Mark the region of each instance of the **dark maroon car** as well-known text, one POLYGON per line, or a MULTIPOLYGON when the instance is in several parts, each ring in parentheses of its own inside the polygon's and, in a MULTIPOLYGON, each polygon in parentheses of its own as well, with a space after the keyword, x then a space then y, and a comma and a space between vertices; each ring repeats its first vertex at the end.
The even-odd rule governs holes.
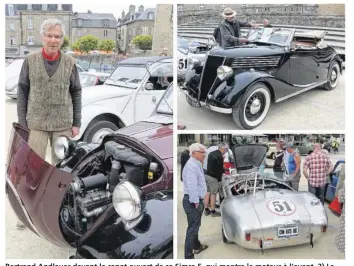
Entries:
MULTIPOLYGON (((7 161, 6 190, 11 205, 20 220, 31 230, 38 235, 57 245, 77 248, 75 258, 127 259, 166 258, 173 259, 173 132, 172 115, 162 112, 157 107, 154 117, 127 127, 106 136, 100 144, 75 143, 64 137, 59 138, 55 144, 56 153, 63 158, 56 166, 51 165, 39 157, 27 144, 28 131, 18 124, 13 123, 13 132, 7 161)), ((167 101, 161 100, 165 106, 161 110, 166 110, 167 101)))

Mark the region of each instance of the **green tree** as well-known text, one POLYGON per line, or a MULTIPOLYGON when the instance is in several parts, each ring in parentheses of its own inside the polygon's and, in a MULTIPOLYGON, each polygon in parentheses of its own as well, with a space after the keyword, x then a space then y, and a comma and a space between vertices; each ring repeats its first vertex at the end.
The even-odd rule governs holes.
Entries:
POLYGON ((134 37, 132 41, 132 45, 133 44, 145 52, 147 51, 145 50, 151 50, 152 46, 152 36, 148 35, 139 35, 135 37, 134 37))
POLYGON ((99 40, 98 38, 91 35, 87 35, 78 39, 72 46, 73 49, 81 52, 85 52, 87 53, 90 51, 97 49, 99 40))
POLYGON ((99 43, 98 48, 99 50, 106 51, 107 53, 111 51, 112 51, 115 46, 115 42, 112 40, 101 40, 99 43))
POLYGON ((62 51, 63 50, 67 47, 69 46, 69 39, 66 35, 64 38, 63 44, 61 46, 62 51))

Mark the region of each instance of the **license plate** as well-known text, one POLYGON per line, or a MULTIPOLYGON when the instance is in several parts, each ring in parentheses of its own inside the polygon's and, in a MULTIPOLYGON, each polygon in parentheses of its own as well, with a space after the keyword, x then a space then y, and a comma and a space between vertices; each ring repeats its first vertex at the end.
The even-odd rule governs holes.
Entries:
POLYGON ((294 226, 290 227, 278 228, 277 234, 278 232, 278 238, 284 238, 298 236, 298 228, 297 226, 294 226))

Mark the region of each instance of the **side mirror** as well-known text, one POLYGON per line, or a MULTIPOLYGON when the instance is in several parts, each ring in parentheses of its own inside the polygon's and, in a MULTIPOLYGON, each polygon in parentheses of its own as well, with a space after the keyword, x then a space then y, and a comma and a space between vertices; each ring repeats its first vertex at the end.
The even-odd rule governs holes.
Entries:
POLYGON ((153 83, 149 82, 147 82, 145 86, 145 89, 148 90, 153 90, 154 88, 154 87, 153 83))

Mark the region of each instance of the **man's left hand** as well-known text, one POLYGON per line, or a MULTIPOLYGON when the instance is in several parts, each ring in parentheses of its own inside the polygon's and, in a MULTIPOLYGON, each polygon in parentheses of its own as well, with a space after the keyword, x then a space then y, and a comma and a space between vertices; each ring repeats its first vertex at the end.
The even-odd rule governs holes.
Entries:
POLYGON ((72 127, 71 134, 73 135, 71 137, 73 138, 77 136, 79 133, 79 127, 72 127))

